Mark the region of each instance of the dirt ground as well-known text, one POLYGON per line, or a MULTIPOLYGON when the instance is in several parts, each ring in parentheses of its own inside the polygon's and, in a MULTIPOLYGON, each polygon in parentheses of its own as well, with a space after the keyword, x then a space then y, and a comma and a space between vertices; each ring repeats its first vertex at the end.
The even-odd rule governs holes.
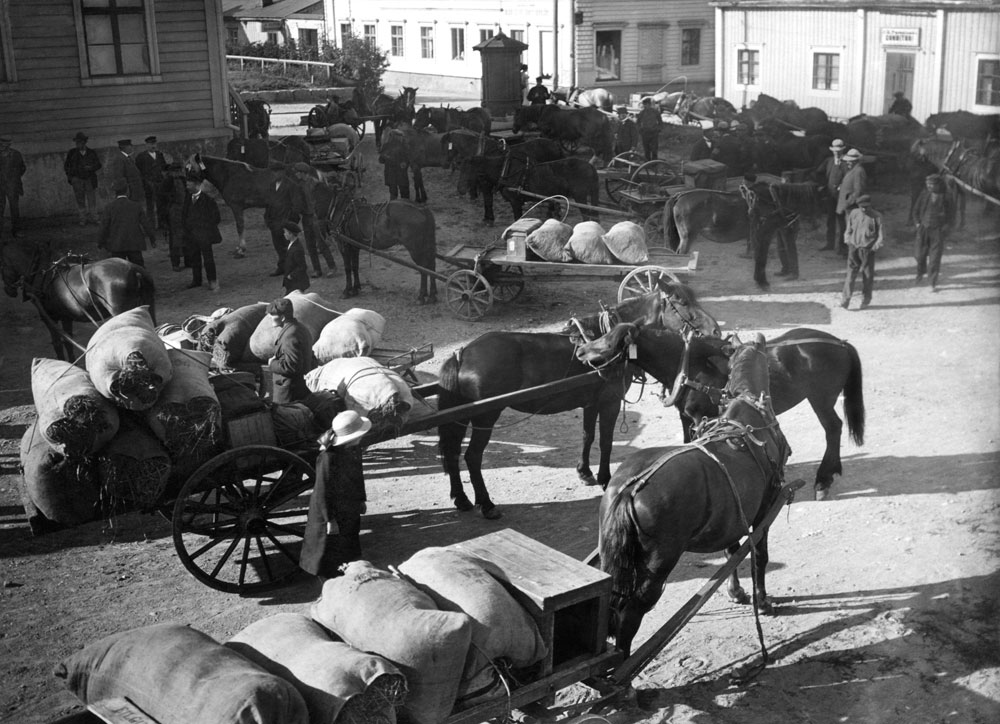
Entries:
MULTIPOLYGON (((887 247, 879 256, 874 303, 866 311, 838 307, 845 263, 823 251, 821 229, 800 234, 801 278, 793 283, 774 279, 770 294, 757 291, 741 246, 696 241, 700 267, 689 279, 727 331, 776 333, 799 325, 832 332, 856 345, 863 362, 867 427, 865 447, 843 446, 844 470, 828 502, 814 502, 807 486, 771 529, 769 588, 779 610, 762 625, 773 663, 748 683, 736 684, 729 674, 759 657, 751 609, 730 604, 721 591, 635 681, 636 695, 602 714, 612 724, 770 724, 777 722, 939 723, 1000 721, 1000 554, 998 481, 1000 353, 998 217, 972 202, 967 227, 948 242, 939 292, 915 284, 906 206, 898 180, 881 182, 872 195, 890 230, 887 247)), ((173 548, 170 524, 159 516, 130 514, 33 539, 25 522, 18 492, 18 442, 32 416, 28 369, 33 356, 52 356, 48 338, 31 306, 3 297, 0 382, 0 721, 45 722, 74 708, 50 670, 63 656, 101 637, 131 627, 166 621, 186 623, 223 641, 252 621, 283 611, 303 611, 319 592, 315 582, 302 581, 263 596, 241 597, 205 588, 183 569, 173 548)), ((507 411, 486 454, 487 483, 505 515, 497 522, 451 509, 432 431, 380 444, 367 453, 369 507, 361 540, 367 557, 378 565, 397 564, 422 547, 447 544, 509 527, 579 559, 596 547, 599 491, 578 485, 574 468, 579 451, 580 413, 531 418, 507 411)), ((436 355, 420 369, 433 374, 453 350, 489 330, 549 330, 616 297, 616 280, 583 284, 531 281, 515 303, 494 306, 479 322, 458 321, 443 305, 416 306, 417 274, 377 258, 363 259, 363 296, 353 301, 388 318, 387 347, 434 343, 436 355)), ((160 322, 277 296, 271 247, 258 211, 249 212, 249 258, 233 260, 234 225, 224 211, 224 246, 219 248, 221 291, 187 290, 188 274, 173 274, 163 246, 146 255, 157 282, 160 322)), ((511 220, 509 207, 498 203, 498 227, 483 229, 480 207, 457 197, 447 171, 426 172, 442 252, 459 243, 491 243, 511 220)), ((613 462, 646 446, 681 442, 676 414, 661 408, 651 390, 634 386, 617 432, 613 462)), ((695 592, 722 562, 722 555, 685 555, 636 640, 642 641, 695 592)), ((786 477, 812 480, 825 443, 813 411, 803 404, 779 419, 793 450, 786 477)), ((92 228, 34 226, 25 234, 65 248, 93 252, 92 228)), ((366 192, 373 201, 386 196, 368 138, 366 192)), ((316 280, 312 288, 339 307, 342 278, 316 280)), ((665 145, 663 155, 682 154, 689 135, 665 145)), ((575 686, 559 698, 570 702, 585 693, 575 686)))

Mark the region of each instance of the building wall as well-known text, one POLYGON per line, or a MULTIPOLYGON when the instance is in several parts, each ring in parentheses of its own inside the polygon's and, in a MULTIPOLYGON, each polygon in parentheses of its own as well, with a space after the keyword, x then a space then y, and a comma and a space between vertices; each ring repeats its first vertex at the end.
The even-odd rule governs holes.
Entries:
POLYGON ((984 58, 1000 59, 1000 13, 972 13, 952 12, 946 16, 944 39, 944 48, 948 61, 945 65, 941 86, 940 111, 951 111, 963 109, 976 113, 999 113, 1000 107, 975 105, 975 85, 968 80, 976 77, 979 59, 984 58))
POLYGON ((252 43, 263 43, 267 41, 268 31, 273 28, 272 32, 277 32, 279 37, 279 43, 283 44, 290 39, 298 43, 300 29, 312 29, 317 31, 318 39, 322 40, 326 31, 324 19, 320 18, 314 19, 290 18, 283 21, 273 21, 267 22, 254 20, 240 21, 236 23, 240 29, 241 42, 252 43))

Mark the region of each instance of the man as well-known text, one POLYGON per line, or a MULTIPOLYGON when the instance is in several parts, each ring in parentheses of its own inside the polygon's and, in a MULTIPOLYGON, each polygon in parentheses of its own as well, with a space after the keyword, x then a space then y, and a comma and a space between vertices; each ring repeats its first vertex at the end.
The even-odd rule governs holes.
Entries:
POLYGON ((703 130, 701 136, 692 147, 689 160, 694 161, 712 158, 713 145, 716 139, 716 134, 714 130, 703 130))
POLYGON ((155 230, 146 216, 140 203, 129 198, 129 186, 125 178, 117 178, 111 186, 116 198, 106 206, 100 223, 98 237, 98 247, 105 249, 113 256, 125 259, 144 267, 143 252, 146 248, 144 237, 148 238, 151 247, 155 248, 155 230))
POLYGON ((841 306, 846 310, 849 306, 855 281, 859 271, 862 277, 862 296, 861 309, 867 308, 871 303, 875 270, 875 252, 884 245, 884 231, 881 214, 873 209, 870 196, 866 194, 857 198, 857 206, 849 212, 846 224, 845 242, 849 249, 847 271, 842 294, 841 306))
POLYGON ((310 283, 304 245, 300 237, 301 227, 293 222, 285 222, 283 229, 283 236, 287 244, 284 257, 284 274, 282 282, 286 294, 296 291, 303 292, 309 288, 310 283))
POLYGON ((638 133, 638 129, 635 122, 629 116, 626 106, 618 106, 616 110, 618 117, 618 122, 615 133, 614 152, 615 155, 633 151, 637 148, 639 140, 638 133))
POLYGON ((284 172, 275 172, 274 185, 264 212, 264 221, 270 232, 277 259, 276 268, 269 276, 283 276, 285 272, 285 254, 288 242, 284 234, 285 222, 298 222, 305 207, 305 201, 302 189, 290 176, 291 170, 284 172))
POLYGON ((920 284, 925 274, 929 275, 932 292, 936 292, 943 250, 949 228, 954 220, 955 209, 954 204, 946 192, 944 181, 939 174, 931 174, 926 177, 925 182, 926 188, 922 191, 915 204, 913 213, 916 229, 914 256, 917 264, 916 282, 920 284))
POLYGON ((663 123, 659 106, 652 105, 650 97, 642 98, 642 108, 637 118, 637 124, 643 145, 645 160, 650 161, 658 158, 658 147, 660 131, 663 123))
POLYGON ((821 162, 814 172, 817 183, 825 184, 826 190, 826 242, 822 250, 835 250, 837 246, 837 240, 843 238, 846 227, 846 216, 837 210, 840 187, 847 169, 847 165, 844 161, 844 155, 847 149, 845 142, 841 139, 834 139, 829 149, 832 155, 821 162))
POLYGON ((214 199, 203 192, 204 179, 198 174, 190 173, 185 179, 186 193, 181 215, 181 220, 184 248, 192 270, 192 282, 188 285, 188 289, 202 287, 202 271, 203 267, 211 291, 218 291, 217 274, 212 246, 221 243, 221 235, 218 227, 221 220, 217 204, 214 199))
POLYGON ((520 64, 520 80, 522 99, 522 104, 527 104, 527 100, 526 96, 529 88, 529 81, 528 66, 524 64, 520 64))
POLYGON ((912 108, 912 103, 907 99, 902 91, 897 91, 893 93, 894 100, 889 109, 888 113, 902 116, 906 118, 911 118, 912 108))
POLYGON ((549 101, 550 93, 546 86, 543 84, 544 79, 541 75, 536 78, 536 85, 529 90, 527 94, 527 100, 530 105, 544 105, 549 101))
MULTIPOLYGON (((836 213, 845 215, 856 206, 857 199, 867 193, 867 175, 861 163, 861 153, 856 149, 851 148, 845 155, 843 159, 847 169, 841 182, 837 202, 836 213)), ((837 253, 845 257, 847 256, 847 248, 841 237, 837 243, 837 253)))
POLYGON ((64 169, 68 182, 73 189, 79 216, 79 225, 83 226, 87 223, 98 223, 96 190, 98 185, 97 171, 102 167, 98 154, 87 146, 88 136, 81 132, 77 132, 73 139, 75 147, 68 152, 64 162, 64 169))
POLYGON ((312 348, 314 341, 308 329, 294 318, 294 307, 289 299, 282 297, 271 302, 266 310, 275 326, 282 328, 276 340, 274 354, 268 362, 268 368, 272 375, 272 402, 278 404, 293 402, 303 399, 310 394, 304 379, 305 374, 314 367, 312 348))
POLYGON ((118 141, 118 152, 112 152, 106 171, 109 185, 113 191, 115 181, 120 179, 126 181, 127 187, 127 196, 131 201, 141 202, 143 195, 143 186, 142 177, 132 158, 133 146, 130 139, 122 139, 118 141))
POLYGON ((189 196, 186 183, 187 176, 180 162, 172 162, 166 169, 160 193, 166 199, 167 215, 167 223, 166 236, 170 261, 174 272, 182 272, 185 267, 191 267, 189 252, 184 242, 183 214, 185 205, 189 196))
POLYGON ((145 139, 146 149, 143 153, 136 155, 135 164, 141 175, 146 207, 146 214, 151 220, 156 219, 158 228, 167 229, 166 209, 167 201, 162 195, 161 190, 166 164, 166 160, 163 153, 157 150, 157 136, 150 136, 145 139))
POLYGON ((384 164, 383 173, 383 179, 385 184, 388 188, 390 201, 398 198, 409 200, 410 196, 409 181, 408 171, 409 167, 405 160, 401 159, 389 159, 379 154, 379 162, 384 164))
POLYGON ((19 200, 23 193, 23 186, 22 177, 27 170, 22 155, 16 149, 12 148, 12 137, 0 134, 0 237, 2 237, 4 209, 9 205, 11 222, 11 235, 16 238, 20 228, 19 200))
POLYGON ((296 179, 303 189, 304 205, 301 222, 306 246, 314 270, 313 277, 318 278, 323 276, 319 258, 321 253, 327 263, 328 269, 327 277, 332 277, 337 267, 335 259, 320 229, 316 213, 315 202, 315 190, 319 182, 314 169, 304 162, 297 162, 293 167, 296 179))

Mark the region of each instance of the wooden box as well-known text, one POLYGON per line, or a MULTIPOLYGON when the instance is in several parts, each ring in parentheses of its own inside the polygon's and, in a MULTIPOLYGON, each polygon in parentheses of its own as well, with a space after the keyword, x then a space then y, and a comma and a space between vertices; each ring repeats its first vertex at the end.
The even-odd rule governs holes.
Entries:
POLYGON ((507 253, 507 257, 511 259, 524 260, 526 257, 526 237, 537 228, 541 226, 542 221, 535 218, 523 218, 515 222, 506 228, 502 236, 506 240, 507 253))
POLYGON ((686 186, 696 188, 702 188, 720 190, 725 190, 728 171, 726 165, 711 159, 704 159, 700 160, 683 162, 683 172, 686 186))
POLYGON ((248 445, 265 445, 276 446, 277 442, 270 410, 266 409, 226 421, 226 432, 230 449, 248 445))

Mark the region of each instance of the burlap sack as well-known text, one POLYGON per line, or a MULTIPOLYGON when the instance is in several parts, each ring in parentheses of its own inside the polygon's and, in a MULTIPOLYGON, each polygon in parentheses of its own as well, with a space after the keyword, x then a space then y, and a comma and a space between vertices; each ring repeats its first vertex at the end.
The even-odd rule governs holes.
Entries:
POLYGON ((565 262, 572 261, 572 257, 564 247, 574 232, 572 227, 555 219, 548 219, 542 225, 527 236, 525 242, 526 246, 541 260, 555 262, 565 262))
POLYGON ((147 306, 142 306, 122 313, 105 322, 94 332, 87 346, 86 368, 95 387, 102 395, 122 407, 132 410, 145 410, 153 405, 164 385, 170 380, 172 372, 166 349, 156 333, 147 306))
POLYGON ((29 521, 36 517, 36 511, 50 521, 68 526, 79 525, 96 519, 99 515, 99 494, 95 482, 95 469, 91 458, 68 459, 51 447, 40 432, 40 424, 37 420, 26 431, 22 438, 20 448, 20 460, 23 471, 24 492, 26 499, 23 504, 29 521))
POLYGON ((472 621, 472 640, 458 694, 458 700, 466 704, 489 694, 501 683, 492 662, 502 658, 515 667, 526 667, 544 658, 547 648, 535 622, 488 570, 492 565, 470 555, 444 548, 427 548, 416 553, 399 566, 399 570, 431 597, 440 610, 464 612, 472 621))
POLYGON ((53 675, 64 680, 68 689, 85 703, 114 698, 127 698, 160 724, 310 724, 306 704, 293 686, 202 633, 182 625, 166 623, 121 632, 91 644, 56 665, 53 675))
POLYGON ((648 263, 649 257, 645 233, 642 226, 631 221, 624 221, 614 224, 608 232, 604 235, 603 240, 609 251, 620 263, 637 265, 648 263))
POLYGON ((275 434, 280 447, 293 448, 301 446, 311 441, 315 441, 326 428, 321 428, 316 424, 312 413, 308 406, 300 402, 271 405, 271 413, 275 434))
POLYGON ((346 315, 346 314, 327 323, 313 347, 314 358, 319 365, 338 358, 369 356, 376 345, 379 338, 362 319, 346 315))
POLYGON ((305 380, 307 386, 311 391, 328 390, 335 392, 344 400, 347 407, 370 419, 376 428, 384 426, 400 426, 413 405, 413 396, 409 386, 398 373, 385 367, 375 360, 367 357, 335 359, 307 373, 305 380))
MULTIPOLYGON (((201 331, 200 342, 202 349, 211 350, 213 355, 213 365, 220 369, 229 369, 233 364, 243 361, 248 357, 248 347, 251 336, 266 314, 267 303, 256 303, 241 307, 218 319, 208 322, 201 331)), ((256 360, 264 362, 267 358, 256 360)))
POLYGON ((31 387, 39 424, 39 431, 54 451, 69 457, 80 457, 92 454, 112 439, 119 427, 118 409, 97 391, 86 371, 68 362, 58 360, 35 358, 31 368, 31 387))
POLYGON ((222 419, 224 423, 267 408, 267 403, 252 390, 246 386, 223 374, 217 374, 209 378, 220 404, 222 419))
POLYGON ((343 313, 346 316, 360 319, 368 328, 373 334, 373 345, 377 346, 381 341, 384 336, 386 327, 386 319, 380 314, 374 311, 360 308, 352 308, 343 313))
POLYGON ((392 724, 395 720, 395 706, 401 704, 406 691, 406 679, 395 666, 381 657, 359 651, 345 643, 333 640, 324 628, 308 617, 297 613, 282 613, 255 622, 235 635, 225 645, 267 671, 288 680, 301 694, 307 706, 311 724, 331 724, 336 721, 345 724, 392 724))
POLYGON ((471 622, 465 614, 438 610, 431 598, 407 581, 375 568, 365 560, 348 564, 343 576, 329 580, 324 584, 321 598, 311 608, 311 617, 355 648, 385 657, 395 664, 406 678, 409 691, 402 710, 418 724, 441 724, 453 708, 470 644, 471 622))
MULTIPOLYGON (((285 296, 292 301, 295 318, 309 330, 314 340, 318 338, 324 326, 333 319, 341 314, 332 308, 331 304, 315 293, 305 293, 294 291, 285 296)), ((273 355, 275 343, 280 332, 280 328, 275 326, 270 317, 265 315, 251 336, 249 342, 250 353, 258 360, 266 361, 273 355)))
POLYGON ((159 500, 167 485, 172 468, 169 454, 164 446, 139 418, 124 414, 117 434, 96 456, 98 477, 102 499, 114 504, 121 502, 140 508, 147 508, 159 500))
POLYGON ((603 240, 605 232, 603 228, 597 221, 585 221, 577 224, 573 230, 573 234, 567 242, 565 248, 573 260, 588 264, 613 264, 617 263, 615 258, 608 249, 603 240))

